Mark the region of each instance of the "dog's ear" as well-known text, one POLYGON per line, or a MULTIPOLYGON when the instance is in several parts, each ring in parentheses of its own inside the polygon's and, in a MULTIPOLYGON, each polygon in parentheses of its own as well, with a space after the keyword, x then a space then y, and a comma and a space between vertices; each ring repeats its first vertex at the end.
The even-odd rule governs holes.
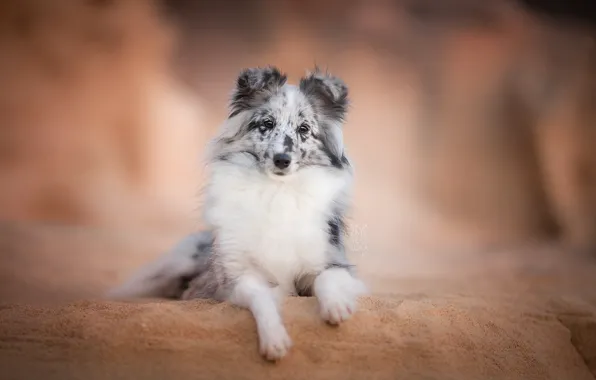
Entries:
POLYGON ((343 121, 348 108, 349 101, 348 96, 348 88, 344 82, 339 78, 315 68, 314 72, 310 73, 301 79, 299 87, 316 108, 318 112, 322 114, 326 117, 335 121, 343 121))
POLYGON ((259 105, 266 101, 270 95, 285 84, 287 76, 274 66, 269 66, 264 68, 252 68, 244 69, 239 75, 236 82, 236 87, 233 93, 230 108, 230 118, 243 111, 259 105))

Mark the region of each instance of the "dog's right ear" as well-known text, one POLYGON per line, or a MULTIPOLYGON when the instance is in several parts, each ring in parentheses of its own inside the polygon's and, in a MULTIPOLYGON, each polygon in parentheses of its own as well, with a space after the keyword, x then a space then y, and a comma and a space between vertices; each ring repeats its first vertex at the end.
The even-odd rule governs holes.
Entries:
POLYGON ((245 110, 258 106, 267 100, 270 95, 285 84, 287 80, 287 76, 274 66, 270 66, 263 68, 252 68, 244 69, 239 75, 236 82, 236 87, 233 94, 230 107, 230 118, 245 110))

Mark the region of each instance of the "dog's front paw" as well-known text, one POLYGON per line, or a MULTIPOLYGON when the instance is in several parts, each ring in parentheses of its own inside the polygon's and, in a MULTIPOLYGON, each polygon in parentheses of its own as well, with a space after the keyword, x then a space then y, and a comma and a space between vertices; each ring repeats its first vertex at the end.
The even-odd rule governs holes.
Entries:
POLYGON ((347 293, 345 294, 339 295, 333 298, 320 299, 319 301, 321 317, 328 323, 333 325, 337 325, 348 320, 356 310, 356 296, 347 293))
POLYGON ((284 326, 280 324, 276 326, 270 326, 259 331, 259 350, 261 355, 266 359, 270 361, 277 361, 284 357, 292 346, 292 342, 284 326))
POLYGON ((357 308, 357 301, 358 297, 366 292, 366 288, 360 280, 351 278, 340 286, 331 286, 319 295, 319 304, 321 316, 325 322, 333 325, 337 325, 348 320, 353 315, 357 308))

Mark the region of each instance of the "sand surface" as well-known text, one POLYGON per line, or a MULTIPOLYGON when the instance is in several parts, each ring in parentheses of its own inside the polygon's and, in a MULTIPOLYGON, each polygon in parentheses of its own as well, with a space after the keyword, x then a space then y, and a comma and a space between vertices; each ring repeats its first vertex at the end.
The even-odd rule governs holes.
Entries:
POLYGON ((590 259, 547 247, 535 247, 513 252, 458 253, 448 256, 422 252, 400 271, 387 269, 407 262, 407 256, 386 255, 382 272, 379 262, 360 260, 362 274, 373 292, 361 301, 359 312, 347 323, 337 328, 325 325, 318 316, 316 301, 311 298, 288 298, 282 313, 295 346, 280 364, 265 363, 258 355, 256 330, 248 312, 229 305, 202 301, 168 301, 110 302, 101 299, 101 293, 128 275, 130 271, 171 245, 181 231, 163 229, 161 234, 66 227, 4 224, 0 229, 0 379, 163 379, 180 377, 198 379, 473 379, 594 379, 596 372, 596 267, 590 259))

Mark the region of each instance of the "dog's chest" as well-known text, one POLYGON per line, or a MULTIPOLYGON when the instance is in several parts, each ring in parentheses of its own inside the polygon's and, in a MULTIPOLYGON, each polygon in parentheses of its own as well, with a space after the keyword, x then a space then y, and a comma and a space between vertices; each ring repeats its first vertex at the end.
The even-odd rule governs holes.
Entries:
POLYGON ((331 184, 319 183, 319 187, 301 183, 287 183, 264 180, 256 180, 230 176, 214 183, 218 186, 211 191, 218 191, 213 197, 214 201, 206 217, 219 234, 219 246, 223 254, 233 256, 233 261, 241 267, 259 271, 281 285, 290 287, 298 275, 320 270, 325 267, 328 242, 327 221, 330 215, 333 198, 340 189, 330 188, 331 184))
POLYGON ((255 207, 248 207, 242 210, 248 221, 252 221, 249 228, 245 229, 246 234, 240 234, 245 245, 251 248, 246 253, 252 264, 264 270, 267 275, 275 277, 277 282, 293 281, 296 276, 303 272, 317 271, 325 265, 327 241, 327 236, 324 210, 317 209, 312 200, 303 198, 299 195, 282 191, 271 193, 265 191, 260 194, 254 194, 253 203, 255 207))

